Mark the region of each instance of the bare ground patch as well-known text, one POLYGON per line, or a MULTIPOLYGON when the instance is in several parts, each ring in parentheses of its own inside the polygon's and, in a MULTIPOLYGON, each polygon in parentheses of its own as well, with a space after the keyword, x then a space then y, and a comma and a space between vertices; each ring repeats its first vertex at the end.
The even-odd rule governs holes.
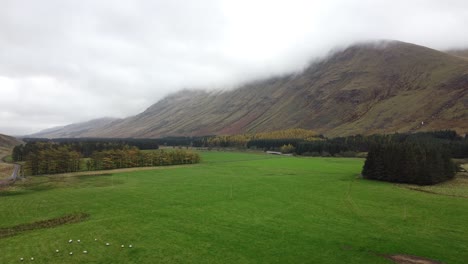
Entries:
POLYGON ((396 263, 401 264, 444 264, 441 262, 437 261, 426 258, 416 256, 406 255, 402 255, 399 254, 395 255, 389 255, 385 256, 396 263))
POLYGON ((81 222, 86 220, 90 215, 86 213, 77 213, 75 214, 71 214, 56 218, 49 219, 26 224, 17 225, 12 227, 0 228, 0 239, 17 235, 24 232, 34 230, 40 229, 51 228, 66 224, 75 223, 81 222))
POLYGON ((397 184, 397 186, 407 189, 415 191, 422 192, 430 194, 454 197, 464 198, 468 199, 468 172, 459 172, 454 179, 446 182, 440 183, 435 185, 425 186, 421 186, 406 184, 397 184))

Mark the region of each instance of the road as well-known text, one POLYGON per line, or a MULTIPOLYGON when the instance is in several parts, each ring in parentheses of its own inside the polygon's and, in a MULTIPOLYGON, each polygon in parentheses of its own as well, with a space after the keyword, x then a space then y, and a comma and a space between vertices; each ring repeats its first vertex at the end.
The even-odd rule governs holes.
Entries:
POLYGON ((12 180, 17 181, 15 180, 19 179, 20 175, 19 176, 20 169, 20 165, 16 164, 14 164, 14 169, 12 174, 8 179, 8 180, 12 180))

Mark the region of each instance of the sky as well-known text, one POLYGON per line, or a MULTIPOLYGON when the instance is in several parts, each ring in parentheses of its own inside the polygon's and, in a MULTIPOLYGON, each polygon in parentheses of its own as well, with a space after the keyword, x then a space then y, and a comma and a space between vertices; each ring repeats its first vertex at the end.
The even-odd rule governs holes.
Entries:
POLYGON ((12 135, 26 135, 47 128, 103 117, 125 117, 137 114, 171 93, 184 89, 228 89, 247 81, 301 70, 312 60, 325 56, 333 49, 346 47, 352 43, 385 39, 409 42, 441 50, 468 48, 468 0, 321 0, 127 0, 0 0, 0 133, 12 135))

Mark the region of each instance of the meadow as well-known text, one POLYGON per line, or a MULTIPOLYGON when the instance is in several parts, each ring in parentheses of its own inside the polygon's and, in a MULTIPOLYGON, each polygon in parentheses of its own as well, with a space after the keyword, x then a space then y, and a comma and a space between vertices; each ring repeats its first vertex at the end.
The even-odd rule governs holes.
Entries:
MULTIPOLYGON (((359 176, 365 160, 352 158, 314 158, 273 156, 262 154, 223 152, 201 152, 202 160, 201 164, 117 172, 93 172, 97 175, 72 175, 36 176, 0 191, 0 263, 12 263, 31 262, 30 257, 34 257, 34 263, 394 263, 385 256, 392 254, 405 254, 426 257, 446 263, 468 263, 468 198, 417 191, 395 184, 365 180, 359 176), (56 219, 72 219, 74 220, 64 224, 56 219)), ((468 192, 467 185, 457 192, 468 192)))

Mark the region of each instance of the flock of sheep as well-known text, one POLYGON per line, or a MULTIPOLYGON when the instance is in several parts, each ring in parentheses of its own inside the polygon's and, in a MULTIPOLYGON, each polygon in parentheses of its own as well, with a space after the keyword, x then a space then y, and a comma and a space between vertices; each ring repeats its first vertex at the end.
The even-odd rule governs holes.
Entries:
MULTIPOLYGON (((87 250, 83 250, 82 253, 84 254, 88 254, 88 252, 87 250)), ((70 244, 74 242, 71 238, 68 242, 70 244)), ((110 246, 111 244, 108 242, 105 243, 106 246, 110 246)), ((81 243, 81 240, 79 239, 75 241, 78 243, 81 243)), ((129 247, 127 248, 131 248, 134 246, 131 244, 127 246, 129 247)), ((55 250, 56 253, 60 253, 60 250, 58 249, 55 250)), ((72 257, 73 253, 71 250, 69 253, 70 257, 71 255, 72 257)), ((125 248, 126 247, 123 243, 121 246, 121 248, 125 248)), ((20 259, 20 261, 24 261, 25 260, 22 256, 20 259)), ((34 257, 31 257, 30 260, 33 261, 35 260, 34 257)), ((96 239, 95 237, 95 241, 98 241, 97 237, 96 239)))

